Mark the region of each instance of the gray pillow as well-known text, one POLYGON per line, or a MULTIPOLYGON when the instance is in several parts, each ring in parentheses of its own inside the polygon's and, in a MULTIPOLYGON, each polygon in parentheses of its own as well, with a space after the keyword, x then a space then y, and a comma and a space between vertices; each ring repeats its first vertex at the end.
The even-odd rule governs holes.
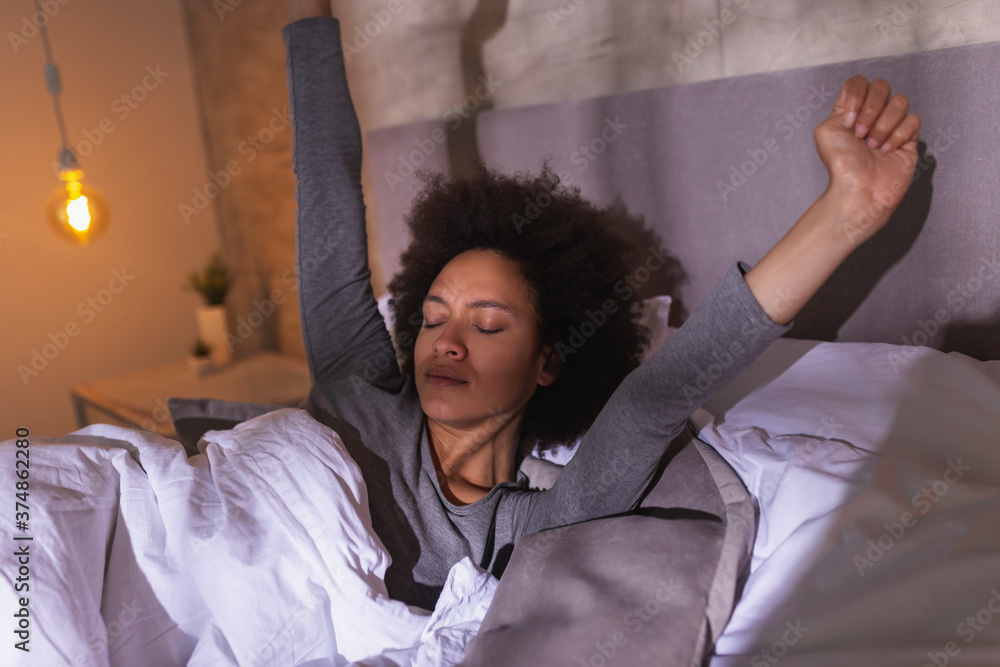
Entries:
POLYGON ((199 453, 198 443, 204 433, 210 430, 225 430, 254 417, 282 408, 283 406, 227 401, 216 399, 196 399, 168 398, 167 404, 177 437, 190 457, 199 453))
POLYGON ((518 539, 486 616, 461 665, 538 665, 574 667, 612 665, 701 666, 729 618, 748 570, 757 521, 752 499, 735 472, 711 447, 694 437, 689 428, 672 443, 648 492, 633 512, 542 531, 518 539))

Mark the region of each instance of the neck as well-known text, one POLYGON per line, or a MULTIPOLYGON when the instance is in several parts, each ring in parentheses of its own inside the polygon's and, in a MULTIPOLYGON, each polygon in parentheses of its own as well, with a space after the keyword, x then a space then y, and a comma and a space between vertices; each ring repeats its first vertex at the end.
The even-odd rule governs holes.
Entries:
POLYGON ((516 480, 517 460, 517 444, 523 413, 513 415, 505 414, 490 417, 471 427, 458 427, 438 422, 428 417, 427 426, 431 453, 442 489, 454 497, 451 501, 473 502, 484 496, 498 483, 516 480))

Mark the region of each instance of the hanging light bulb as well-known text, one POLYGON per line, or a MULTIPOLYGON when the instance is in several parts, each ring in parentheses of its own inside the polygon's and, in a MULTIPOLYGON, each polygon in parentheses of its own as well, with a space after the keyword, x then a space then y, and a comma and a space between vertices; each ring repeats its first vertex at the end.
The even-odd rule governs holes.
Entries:
POLYGON ((49 196, 46 206, 46 216, 49 222, 59 234, 83 246, 95 239, 105 230, 109 216, 107 202, 98 190, 83 182, 83 172, 75 153, 69 148, 58 96, 61 90, 57 67, 53 62, 46 29, 46 18, 41 11, 40 0, 35 0, 37 17, 45 48, 47 60, 45 70, 48 88, 53 97, 55 111, 63 144, 59 157, 61 185, 49 196))
POLYGON ((102 193, 83 181, 83 170, 67 165, 65 160, 60 173, 60 180, 64 183, 49 195, 46 205, 46 218, 58 234, 83 246, 99 236, 105 229, 108 219, 108 208, 102 193))

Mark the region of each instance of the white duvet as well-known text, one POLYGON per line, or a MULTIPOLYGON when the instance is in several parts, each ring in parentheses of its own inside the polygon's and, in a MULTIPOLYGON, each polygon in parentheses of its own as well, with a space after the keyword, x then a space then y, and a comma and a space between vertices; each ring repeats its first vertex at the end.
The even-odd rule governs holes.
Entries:
POLYGON ((982 362, 958 353, 946 354, 929 348, 870 343, 824 343, 779 339, 728 388, 692 417, 699 434, 730 462, 759 502, 761 512, 750 577, 731 620, 718 641, 711 667, 871 665, 882 667, 1000 666, 1000 361, 982 362))
MULTIPOLYGON (((0 647, 1 665, 311 665, 455 665, 479 627, 497 582, 468 559, 455 565, 433 615, 388 599, 382 580, 389 558, 371 529, 362 477, 337 436, 298 410, 280 410, 225 432, 209 432, 206 455, 186 459, 179 443, 112 426, 91 426, 47 445, 36 439, 31 449, 30 530, 21 532, 6 519, 0 523, 4 552, 13 551, 14 536, 30 535, 30 655, 14 650, 10 632, 0 647)), ((881 665, 885 666, 1000 665, 1000 364, 923 348, 870 343, 825 343, 779 339, 716 398, 692 416, 699 436, 725 456, 757 499, 761 512, 750 575, 729 624, 718 642, 710 666, 881 665)), ((0 582, 0 615, 11 628, 19 596, 13 560, 5 557, 0 582)), ((13 441, 0 444, 5 470, 14 470, 13 441)), ((4 474, 0 491, 11 503, 16 477, 4 474)))
MULTIPOLYGON (((497 581, 467 558, 453 566, 434 613, 388 599, 383 579, 390 558, 371 527, 366 491, 359 471, 337 435, 299 410, 285 409, 254 419, 230 431, 207 433, 205 454, 188 459, 179 443, 150 434, 106 425, 93 425, 57 440, 31 439, 28 531, 16 529, 11 515, 0 524, 4 564, 0 578, 0 617, 4 618, 0 665, 76 666, 287 665, 382 667, 420 665, 453 665, 460 661, 493 596, 497 581), (12 629, 20 598, 27 598, 27 634, 17 638, 12 629), (21 580, 9 553, 26 545, 28 570, 21 580), (15 647, 26 636, 28 653, 15 647)), ((12 511, 15 491, 14 440, 0 444, 4 464, 0 492, 12 511)))

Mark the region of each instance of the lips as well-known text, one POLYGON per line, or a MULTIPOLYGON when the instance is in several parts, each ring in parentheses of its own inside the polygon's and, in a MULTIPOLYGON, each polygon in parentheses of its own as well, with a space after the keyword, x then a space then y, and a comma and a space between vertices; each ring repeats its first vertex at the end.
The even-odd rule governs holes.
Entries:
POLYGON ((454 386, 467 383, 458 374, 445 367, 435 366, 430 369, 427 373, 427 383, 433 386, 454 386))

